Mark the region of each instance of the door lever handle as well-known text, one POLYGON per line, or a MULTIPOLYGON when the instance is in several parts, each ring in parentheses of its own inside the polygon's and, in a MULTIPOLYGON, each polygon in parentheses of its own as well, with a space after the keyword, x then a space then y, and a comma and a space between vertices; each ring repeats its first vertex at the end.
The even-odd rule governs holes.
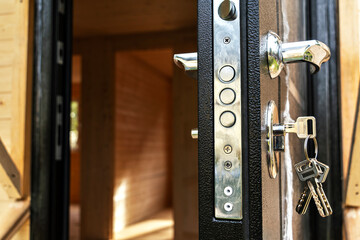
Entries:
POLYGON ((298 62, 308 62, 312 64, 310 69, 312 74, 317 73, 320 69, 322 63, 326 62, 330 59, 331 53, 329 47, 325 44, 317 40, 302 41, 296 42, 282 43, 281 39, 275 32, 269 31, 267 38, 267 52, 269 72, 272 79, 278 76, 282 70, 284 66, 284 64, 298 62))
POLYGON ((173 59, 174 59, 175 64, 180 68, 184 70, 189 76, 195 79, 197 79, 198 59, 197 52, 192 52, 194 53, 189 53, 175 54, 173 59))

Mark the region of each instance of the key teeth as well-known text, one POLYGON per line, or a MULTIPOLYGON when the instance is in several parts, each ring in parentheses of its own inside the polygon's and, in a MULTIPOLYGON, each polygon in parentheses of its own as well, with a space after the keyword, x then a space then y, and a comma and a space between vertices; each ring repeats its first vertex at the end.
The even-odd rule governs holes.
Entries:
POLYGON ((295 209, 297 213, 301 215, 305 215, 306 212, 308 207, 309 201, 309 196, 311 199, 311 194, 309 191, 308 193, 309 189, 305 184, 304 188, 303 192, 302 192, 299 200, 297 205, 295 209))

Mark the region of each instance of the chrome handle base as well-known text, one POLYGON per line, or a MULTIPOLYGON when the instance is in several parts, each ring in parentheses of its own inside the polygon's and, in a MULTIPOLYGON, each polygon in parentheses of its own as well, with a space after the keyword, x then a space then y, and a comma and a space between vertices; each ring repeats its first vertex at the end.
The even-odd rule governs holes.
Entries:
POLYGON ((285 63, 306 62, 311 63, 311 73, 313 74, 319 71, 322 63, 326 62, 330 59, 331 53, 329 47, 325 44, 317 40, 302 41, 298 42, 284 43, 283 44, 280 38, 275 32, 269 31, 267 38, 267 50, 269 73, 271 78, 276 78, 281 72, 283 68, 285 63))
POLYGON ((192 52, 194 53, 189 53, 175 54, 173 59, 174 59, 175 64, 186 72, 186 74, 195 79, 197 79, 198 59, 197 52, 192 52))

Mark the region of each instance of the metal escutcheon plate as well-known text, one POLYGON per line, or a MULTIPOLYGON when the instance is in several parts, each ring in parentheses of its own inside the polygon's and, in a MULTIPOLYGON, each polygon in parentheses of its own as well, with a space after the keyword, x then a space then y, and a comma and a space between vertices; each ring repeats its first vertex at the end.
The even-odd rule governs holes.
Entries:
POLYGON ((271 100, 268 104, 266 112, 266 119, 267 139, 266 137, 267 145, 267 160, 269 173, 271 178, 276 178, 278 173, 279 165, 279 152, 275 150, 275 144, 273 130, 273 125, 279 123, 278 112, 277 106, 276 106, 275 102, 271 100))

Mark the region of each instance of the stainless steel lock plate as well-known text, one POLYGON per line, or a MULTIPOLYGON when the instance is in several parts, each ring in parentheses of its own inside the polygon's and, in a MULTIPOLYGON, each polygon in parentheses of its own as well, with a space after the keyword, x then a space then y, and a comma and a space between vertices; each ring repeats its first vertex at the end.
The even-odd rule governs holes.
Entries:
POLYGON ((214 18, 213 22, 214 38, 214 144, 215 153, 214 157, 215 181, 215 218, 224 219, 238 220, 242 219, 242 209, 243 205, 242 190, 242 160, 241 137, 242 133, 241 124, 241 80, 240 35, 239 6, 239 1, 230 1, 214 0, 213 11, 214 18))

